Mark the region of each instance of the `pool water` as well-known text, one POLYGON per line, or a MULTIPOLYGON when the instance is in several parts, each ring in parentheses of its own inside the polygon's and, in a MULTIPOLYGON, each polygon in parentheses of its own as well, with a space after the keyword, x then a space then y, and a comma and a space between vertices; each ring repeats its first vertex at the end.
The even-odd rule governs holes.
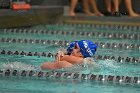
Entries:
MULTIPOLYGON (((21 31, 17 29, 16 31, 11 31, 8 29, 1 29, 0 34, 0 52, 4 50, 7 51, 17 51, 21 52, 21 51, 34 53, 35 52, 49 52, 55 54, 56 51, 60 48, 66 48, 66 44, 55 44, 43 43, 27 42, 23 42, 24 40, 25 39, 34 41, 38 39, 41 40, 50 40, 63 41, 67 40, 68 42, 76 40, 87 39, 91 40, 95 42, 114 43, 123 43, 140 45, 139 38, 109 38, 105 36, 100 35, 96 35, 92 36, 93 35, 86 36, 88 35, 73 34, 75 35, 67 34, 63 34, 62 31, 71 32, 71 31, 80 32, 80 31, 87 32, 97 32, 110 33, 129 34, 133 33, 138 34, 140 34, 139 31, 121 31, 105 29, 105 31, 102 29, 89 28, 88 26, 81 27, 77 26, 65 25, 43 25, 41 26, 36 26, 31 28, 26 31, 21 31), (52 31, 44 34, 41 33, 42 30, 48 31, 52 31), (39 32, 33 33, 31 33, 32 28, 33 29, 39 32), (12 41, 13 39, 17 40, 13 43, 12 41), (18 42, 18 40, 19 39, 22 41, 18 42), (7 40, 8 37, 11 40, 7 40), (58 32, 60 33, 55 33, 58 32), (4 39, 6 40, 1 40, 4 39)), ((107 82, 103 82, 91 80, 71 79, 48 78, 27 77, 15 76, 0 76, 0 93, 47 93, 83 93, 87 92, 90 93, 94 91, 95 92, 100 93, 104 92, 105 93, 127 93, 125 92, 134 93, 139 93, 140 91, 140 85, 138 84, 117 83, 107 82)), ((99 45, 96 55, 103 55, 127 57, 134 57, 138 58, 138 62, 119 62, 116 60, 104 59, 100 59, 96 60, 97 65, 96 66, 90 66, 89 69, 83 68, 79 66, 73 69, 63 69, 59 71, 67 71, 73 73, 79 72, 82 73, 87 73, 101 75, 125 76, 136 77, 140 77, 140 71, 139 56, 140 58, 139 48, 131 48, 131 49, 122 48, 114 47, 116 48, 108 47, 100 47, 99 45)), ((19 55, 11 54, 12 55, 5 54, 1 54, 0 57, 0 69, 5 69, 30 70, 38 68, 39 71, 39 67, 41 63, 54 60, 54 57, 32 56, 19 55)))

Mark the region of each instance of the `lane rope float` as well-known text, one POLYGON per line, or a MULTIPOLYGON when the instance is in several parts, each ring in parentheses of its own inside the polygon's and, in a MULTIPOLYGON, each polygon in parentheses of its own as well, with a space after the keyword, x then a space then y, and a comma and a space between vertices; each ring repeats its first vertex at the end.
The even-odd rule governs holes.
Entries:
MULTIPOLYGON (((93 57, 97 60, 114 60, 118 62, 122 62, 133 63, 140 63, 140 58, 138 57, 139 58, 133 57, 129 57, 125 56, 127 57, 117 56, 103 55, 96 55, 93 57)), ((30 56, 35 56, 50 57, 55 57, 55 54, 50 52, 49 53, 43 52, 32 52, 18 51, 9 51, 11 50, 8 51, 4 50, 0 50, 0 54, 5 55, 15 55, 30 56)))
POLYGON ((5 70, 0 70, 0 77, 30 77, 45 78, 53 78, 68 79, 74 79, 89 80, 95 81, 106 82, 119 83, 134 84, 138 84, 139 86, 140 82, 140 77, 136 77, 124 76, 118 76, 108 75, 92 74, 88 74, 76 73, 64 72, 50 71, 46 72, 48 71, 44 72, 46 71, 36 71, 32 70, 28 71, 24 70, 17 71, 19 70, 11 70, 7 69, 5 70))
POLYGON ((115 38, 118 39, 129 39, 133 40, 132 39, 136 40, 140 40, 140 34, 136 33, 122 33, 116 32, 118 33, 114 32, 107 32, 95 31, 97 32, 93 31, 70 31, 56 30, 44 30, 30 29, 18 29, 14 28, 16 29, 3 29, 1 30, 5 33, 9 33, 24 34, 42 34, 46 35, 44 34, 58 35, 58 34, 61 35, 72 35, 72 36, 74 35, 81 36, 96 37, 96 36, 99 37, 103 37, 115 39, 115 38))
MULTIPOLYGON (((55 45, 64 46, 69 45, 70 41, 62 40, 53 40, 39 39, 35 39, 27 38, 29 39, 15 38, 6 38, 2 37, 4 38, 0 38, 0 42, 15 43, 26 43, 35 44, 33 43, 38 44, 44 44, 55 45)), ((129 49, 140 50, 140 45, 139 44, 135 44, 121 43, 111 42, 113 43, 103 42, 95 42, 95 45, 96 43, 98 47, 102 48, 117 49, 121 49, 128 50, 129 49)))

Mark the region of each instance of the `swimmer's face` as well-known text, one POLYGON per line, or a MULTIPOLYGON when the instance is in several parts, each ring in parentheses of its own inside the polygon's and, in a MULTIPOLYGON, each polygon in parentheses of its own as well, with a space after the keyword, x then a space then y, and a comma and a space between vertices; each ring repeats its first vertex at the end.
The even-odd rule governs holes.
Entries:
POLYGON ((73 50, 72 51, 71 55, 74 56, 79 57, 83 57, 82 52, 81 54, 80 49, 78 45, 79 44, 75 44, 75 46, 73 50))

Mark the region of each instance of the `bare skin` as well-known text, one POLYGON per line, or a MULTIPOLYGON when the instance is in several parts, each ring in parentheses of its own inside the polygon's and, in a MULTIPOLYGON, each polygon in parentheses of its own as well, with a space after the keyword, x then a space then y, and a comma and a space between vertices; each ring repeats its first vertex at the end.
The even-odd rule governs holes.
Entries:
POLYGON ((120 0, 113 0, 114 6, 114 12, 118 12, 119 10, 120 0))
POLYGON ((136 13, 135 13, 133 9, 132 8, 132 4, 131 0, 125 0, 126 7, 128 11, 130 17, 138 17, 140 15, 136 13))
POLYGON ((56 57, 54 62, 46 62, 42 64, 41 65, 41 69, 43 70, 48 69, 53 70, 57 69, 70 67, 74 65, 75 64, 79 64, 83 63, 83 57, 81 53, 79 48, 74 48, 71 54, 72 55, 64 55, 64 53, 60 51, 57 53, 56 57))
POLYGON ((78 1, 79 0, 71 0, 70 9, 70 13, 69 11, 70 15, 71 16, 75 16, 75 12, 74 12, 76 5, 78 1))
POLYGON ((118 12, 119 10, 119 8, 120 0, 113 0, 114 6, 115 7, 112 7, 111 2, 111 0, 105 0, 106 5, 107 7, 107 11, 111 13, 114 12, 118 12))
MULTIPOLYGON (((111 5, 111 1, 109 0, 105 0, 107 7, 107 11, 110 12, 117 12, 119 11, 119 7, 121 0, 113 0, 114 5, 113 10, 113 11, 112 10, 111 5)), ((132 1, 130 0, 124 0, 125 2, 126 7, 130 17, 138 17, 140 15, 136 13, 135 13, 132 7, 132 1)))
MULTIPOLYGON (((84 9, 84 13, 85 12, 87 16, 94 16, 92 15, 99 16, 103 16, 103 14, 99 12, 98 7, 97 9, 96 1, 94 0, 82 0, 84 9), (90 12, 89 6, 89 2, 90 3, 93 9, 94 13, 90 12)), ((70 16, 75 16, 75 12, 74 12, 76 5, 78 1, 79 0, 71 0, 70 9, 70 13, 69 11, 70 16)))
POLYGON ((105 2, 107 7, 107 11, 110 12, 111 12, 111 1, 109 0, 105 0, 105 2))
POLYGON ((89 0, 89 2, 91 5, 93 9, 95 17, 96 16, 103 16, 103 14, 98 10, 97 5, 95 0, 89 0))

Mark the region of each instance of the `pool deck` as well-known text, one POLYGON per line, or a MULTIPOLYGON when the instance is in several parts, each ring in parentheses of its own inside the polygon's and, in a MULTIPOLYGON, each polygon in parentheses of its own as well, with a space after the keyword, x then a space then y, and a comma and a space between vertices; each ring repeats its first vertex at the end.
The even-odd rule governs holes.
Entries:
POLYGON ((140 17, 133 17, 123 16, 119 17, 105 16, 101 17, 93 16, 87 16, 84 14, 77 14, 76 16, 72 17, 64 13, 64 8, 61 6, 40 6, 42 7, 37 6, 33 6, 31 10, 25 11, 14 11, 10 9, 1 9, 0 12, 0 28, 4 28, 19 27, 29 26, 41 24, 46 24, 63 23, 69 23, 86 24, 114 24, 125 25, 129 25, 134 26, 132 25, 139 26, 140 26, 140 17))
POLYGON ((106 16, 101 17, 93 16, 88 16, 82 15, 78 15, 73 17, 68 16, 64 16, 64 21, 62 22, 67 23, 73 23, 77 24, 75 23, 80 24, 78 23, 83 24, 109 24, 107 25, 114 24, 125 25, 134 26, 132 25, 136 26, 140 26, 140 17, 132 17, 124 16, 118 17, 114 17, 108 16, 110 17, 106 16))
POLYGON ((54 23, 58 22, 58 18, 61 18, 63 14, 63 7, 61 6, 46 6, 48 7, 44 6, 31 6, 33 7, 29 10, 22 10, 16 11, 9 9, 1 9, 0 12, 0 28, 5 28, 18 27, 22 27, 35 25, 42 24, 50 23, 54 23))

